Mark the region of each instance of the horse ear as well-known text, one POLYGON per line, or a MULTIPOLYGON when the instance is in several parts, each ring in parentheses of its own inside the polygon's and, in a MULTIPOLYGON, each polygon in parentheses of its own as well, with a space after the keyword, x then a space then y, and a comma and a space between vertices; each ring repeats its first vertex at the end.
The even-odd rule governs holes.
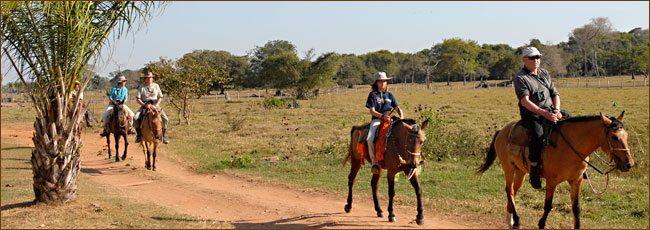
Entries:
POLYGON ((603 125, 604 123, 606 127, 607 126, 611 125, 612 121, 608 118, 607 117, 602 115, 602 113, 600 113, 601 121, 602 119, 603 125))
POLYGON ((618 116, 617 120, 620 120, 618 121, 623 122, 624 118, 624 115, 625 111, 623 110, 621 114, 618 116))
POLYGON ((426 129, 428 125, 429 120, 428 119, 424 121, 421 126, 421 130, 426 130, 426 129))

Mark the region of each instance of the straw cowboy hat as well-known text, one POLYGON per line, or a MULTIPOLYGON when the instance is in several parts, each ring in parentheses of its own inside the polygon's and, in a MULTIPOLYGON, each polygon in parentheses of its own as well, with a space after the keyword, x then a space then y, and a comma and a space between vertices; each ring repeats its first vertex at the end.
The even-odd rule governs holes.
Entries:
POLYGON ((375 81, 387 81, 391 82, 392 80, 392 78, 388 78, 385 72, 379 72, 374 75, 375 81))
POLYGON ((152 72, 147 72, 147 74, 146 74, 141 78, 154 78, 154 74, 153 76, 152 72))
POLYGON ((117 83, 121 83, 127 81, 126 77, 124 75, 120 75, 117 79, 117 83))

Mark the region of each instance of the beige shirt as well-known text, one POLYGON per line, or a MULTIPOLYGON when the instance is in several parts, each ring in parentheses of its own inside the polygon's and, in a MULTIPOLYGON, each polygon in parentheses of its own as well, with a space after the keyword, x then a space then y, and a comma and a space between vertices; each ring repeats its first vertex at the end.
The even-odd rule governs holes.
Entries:
POLYGON ((143 102, 152 101, 156 104, 158 99, 163 97, 163 95, 158 84, 156 83, 152 83, 151 87, 147 86, 146 83, 139 86, 136 94, 136 98, 140 98, 143 102))
MULTIPOLYGON (((77 90, 73 90, 70 95, 70 99, 74 99, 74 95, 75 97, 77 93, 77 90)), ((80 99, 83 100, 84 94, 82 93, 81 92, 80 99)))

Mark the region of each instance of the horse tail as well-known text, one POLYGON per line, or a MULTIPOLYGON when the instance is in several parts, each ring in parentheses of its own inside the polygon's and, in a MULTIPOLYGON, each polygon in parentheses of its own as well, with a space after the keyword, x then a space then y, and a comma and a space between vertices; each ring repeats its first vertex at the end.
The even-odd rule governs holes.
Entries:
POLYGON ((500 131, 496 131, 495 133, 489 149, 487 153, 487 155, 485 159, 485 162, 481 165, 476 174, 481 174, 485 172, 493 163, 496 157, 496 153, 494 145, 495 145, 496 138, 500 131))
POLYGON ((353 136, 355 131, 357 130, 358 126, 353 126, 351 130, 350 137, 350 145, 348 153, 345 157, 342 164, 342 166, 343 168, 350 159, 353 151, 353 148, 356 146, 353 146, 353 136))

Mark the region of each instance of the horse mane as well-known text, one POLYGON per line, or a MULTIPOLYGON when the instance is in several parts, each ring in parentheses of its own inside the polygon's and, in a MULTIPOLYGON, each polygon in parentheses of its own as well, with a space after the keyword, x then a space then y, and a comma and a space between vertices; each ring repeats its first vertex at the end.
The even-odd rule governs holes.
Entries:
MULTIPOLYGON (((570 123, 587 122, 596 120, 600 120, 600 116, 596 115, 591 115, 593 116, 584 116, 572 117, 558 122, 558 126, 560 126, 565 123, 570 123)), ((619 127, 623 128, 624 127, 622 122, 613 117, 609 117, 610 120, 612 120, 612 124, 608 127, 610 128, 614 128, 619 127)))
POLYGON ((394 122, 395 126, 396 125, 400 123, 405 123, 410 125, 414 125, 417 124, 415 120, 413 119, 400 119, 394 122))

